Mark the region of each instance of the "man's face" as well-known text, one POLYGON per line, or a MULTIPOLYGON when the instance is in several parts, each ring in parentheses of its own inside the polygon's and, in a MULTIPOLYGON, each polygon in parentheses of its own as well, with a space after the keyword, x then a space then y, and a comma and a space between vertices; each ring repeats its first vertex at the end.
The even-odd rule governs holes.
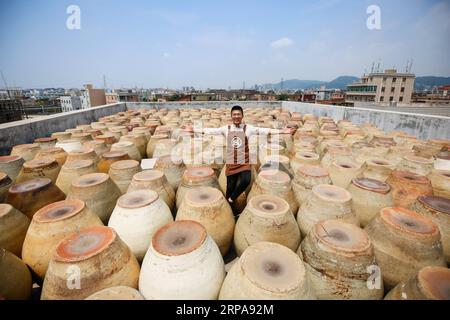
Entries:
POLYGON ((240 110, 235 110, 233 111, 232 111, 231 115, 233 123, 233 124, 238 125, 240 125, 242 121, 243 115, 240 110))

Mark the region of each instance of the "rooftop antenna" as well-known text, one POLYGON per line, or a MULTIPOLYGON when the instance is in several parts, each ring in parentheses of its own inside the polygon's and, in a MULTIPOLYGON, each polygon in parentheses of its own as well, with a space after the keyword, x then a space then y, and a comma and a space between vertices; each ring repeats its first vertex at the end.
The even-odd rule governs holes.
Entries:
POLYGON ((10 92, 9 92, 7 83, 4 76, 2 71, 0 71, 1 75, 2 78, 5 85, 6 90, 9 98, 11 100, 10 92))
POLYGON ((107 87, 106 81, 106 77, 107 76, 103 75, 103 81, 104 89, 108 88, 107 87))
POLYGON ((379 59, 377 66, 377 71, 375 72, 380 73, 380 61, 379 59))
POLYGON ((409 69, 410 74, 412 70, 413 61, 412 57, 410 62, 409 69))
POLYGON ((375 62, 372 63, 371 72, 372 74, 374 71, 375 63, 375 62))
POLYGON ((407 61, 405 71, 405 73, 408 73, 409 61, 408 59, 407 61))

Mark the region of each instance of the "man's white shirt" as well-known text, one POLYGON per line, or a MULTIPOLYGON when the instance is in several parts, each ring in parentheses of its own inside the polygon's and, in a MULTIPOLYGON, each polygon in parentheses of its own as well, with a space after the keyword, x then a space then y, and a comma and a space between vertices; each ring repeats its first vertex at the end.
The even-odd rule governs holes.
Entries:
MULTIPOLYGON (((273 129, 269 128, 256 127, 251 125, 247 124, 246 132, 246 136, 249 137, 253 135, 267 135, 270 133, 275 133, 273 129)), ((228 136, 228 125, 217 128, 203 128, 203 132, 208 135, 222 135, 226 137, 228 136)), ((236 132, 243 131, 243 129, 245 124, 241 124, 237 127, 235 124, 231 124, 233 125, 230 125, 230 131, 238 131, 236 132)), ((276 133, 278 133, 278 130, 276 130, 276 133)))

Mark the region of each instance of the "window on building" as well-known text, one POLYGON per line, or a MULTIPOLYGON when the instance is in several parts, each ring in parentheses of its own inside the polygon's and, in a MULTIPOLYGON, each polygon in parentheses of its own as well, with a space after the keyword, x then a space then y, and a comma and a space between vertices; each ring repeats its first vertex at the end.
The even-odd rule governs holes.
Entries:
POLYGON ((381 92, 385 92, 385 87, 382 87, 381 90, 381 92))
POLYGON ((405 88, 403 86, 401 89, 402 94, 403 93, 405 88))
POLYGON ((393 93, 395 91, 395 87, 392 87, 391 89, 391 93, 393 93))
POLYGON ((399 97, 399 102, 402 102, 403 101, 403 97, 399 97))
POLYGON ((383 82, 386 82, 386 79, 388 78, 384 77, 383 78, 383 82))
POLYGON ((384 97, 382 95, 380 98, 380 102, 383 102, 384 101, 384 97))
POLYGON ((389 99, 389 101, 393 101, 394 97, 392 95, 389 99))
POLYGON ((403 77, 402 82, 406 82, 406 77, 403 77))
POLYGON ((396 78, 395 76, 392 80, 392 82, 396 82, 396 78))

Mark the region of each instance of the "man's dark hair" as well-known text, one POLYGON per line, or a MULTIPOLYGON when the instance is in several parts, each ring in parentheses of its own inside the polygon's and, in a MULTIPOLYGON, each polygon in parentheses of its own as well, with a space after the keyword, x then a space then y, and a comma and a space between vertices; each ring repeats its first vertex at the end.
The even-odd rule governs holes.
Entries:
POLYGON ((243 116, 243 110, 241 106, 237 105, 236 105, 232 107, 231 112, 231 113, 236 110, 239 110, 243 116))

